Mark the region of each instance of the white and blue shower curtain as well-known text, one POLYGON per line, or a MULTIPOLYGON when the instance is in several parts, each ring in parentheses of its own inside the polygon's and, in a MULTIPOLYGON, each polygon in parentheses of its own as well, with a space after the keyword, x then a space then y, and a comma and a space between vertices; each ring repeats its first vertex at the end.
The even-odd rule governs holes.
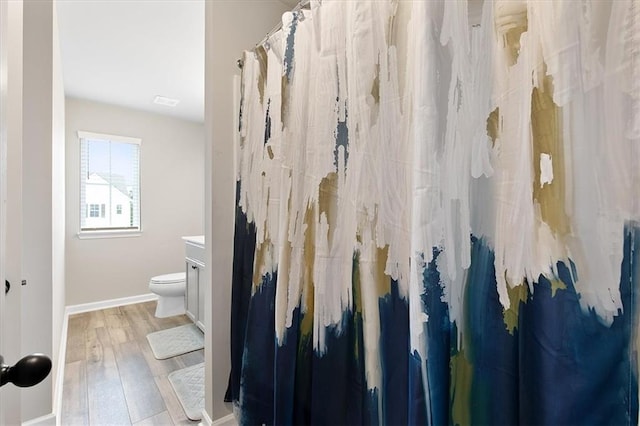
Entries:
POLYGON ((640 6, 632 0, 600 1, 364 1, 314 0, 309 10, 284 13, 282 30, 245 55, 241 88, 232 314, 232 364, 227 399, 234 402, 241 424, 434 424, 636 425, 638 421, 638 329, 637 294, 640 278, 640 6))

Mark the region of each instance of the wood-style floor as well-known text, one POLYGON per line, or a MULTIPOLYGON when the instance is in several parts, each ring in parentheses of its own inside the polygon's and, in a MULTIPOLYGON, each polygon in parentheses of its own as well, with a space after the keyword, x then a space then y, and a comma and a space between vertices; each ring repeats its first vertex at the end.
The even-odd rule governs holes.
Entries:
POLYGON ((164 360, 156 360, 145 336, 149 333, 189 323, 189 319, 184 315, 161 319, 154 316, 156 302, 148 302, 73 315, 69 317, 60 425, 185 425, 198 423, 187 418, 167 377, 173 371, 203 362, 205 353, 201 350, 164 360))

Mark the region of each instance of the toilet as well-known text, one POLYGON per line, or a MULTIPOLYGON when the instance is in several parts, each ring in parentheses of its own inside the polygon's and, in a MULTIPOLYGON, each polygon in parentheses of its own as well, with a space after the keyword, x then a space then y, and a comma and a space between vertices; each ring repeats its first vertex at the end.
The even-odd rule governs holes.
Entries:
POLYGON ((162 318, 184 314, 185 310, 186 272, 180 272, 156 276, 150 279, 149 290, 158 296, 157 306, 156 308, 155 317, 162 318))

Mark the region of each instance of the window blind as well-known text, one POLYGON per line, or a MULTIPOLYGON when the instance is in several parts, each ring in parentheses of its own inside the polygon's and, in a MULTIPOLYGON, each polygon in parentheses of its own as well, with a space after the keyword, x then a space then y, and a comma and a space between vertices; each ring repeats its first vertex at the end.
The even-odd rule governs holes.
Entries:
POLYGON ((80 140, 80 232, 103 231, 141 231, 140 206, 140 149, 141 139, 135 138, 94 133, 79 131, 78 135, 80 140), (99 214, 95 215, 89 210, 93 204, 99 206, 99 214))

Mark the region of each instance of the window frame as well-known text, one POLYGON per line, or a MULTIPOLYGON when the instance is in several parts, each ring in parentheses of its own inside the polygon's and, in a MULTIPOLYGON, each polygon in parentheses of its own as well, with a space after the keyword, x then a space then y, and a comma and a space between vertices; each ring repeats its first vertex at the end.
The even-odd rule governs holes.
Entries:
MULTIPOLYGON (((142 210, 141 206, 142 202, 141 177, 141 150, 142 140, 139 138, 107 134, 83 131, 78 131, 79 168, 78 173, 79 199, 77 205, 77 209, 79 217, 77 235, 79 239, 107 238, 118 237, 136 237, 142 235, 142 210), (132 144, 138 145, 137 160, 138 171, 137 174, 137 202, 138 226, 130 228, 115 227, 111 228, 83 228, 82 206, 84 202, 87 218, 89 214, 89 205, 83 195, 83 179, 82 172, 86 169, 83 163, 83 140, 96 140, 132 144)), ((99 215, 104 210, 105 206, 98 204, 99 208, 99 215)))

